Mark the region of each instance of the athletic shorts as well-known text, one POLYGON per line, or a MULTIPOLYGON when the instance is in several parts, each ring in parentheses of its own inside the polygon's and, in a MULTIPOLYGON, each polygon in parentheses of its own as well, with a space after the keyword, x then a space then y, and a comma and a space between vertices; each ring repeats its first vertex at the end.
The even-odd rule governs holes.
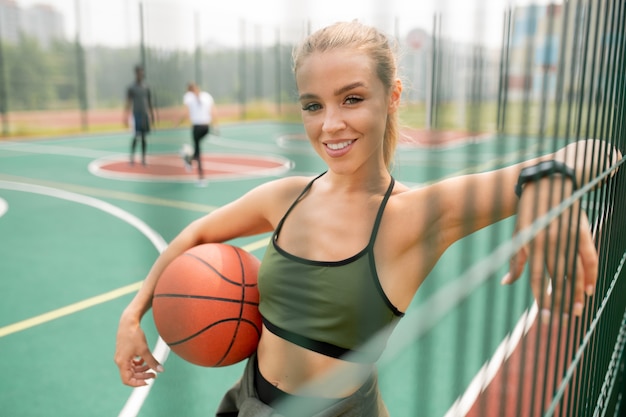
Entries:
POLYGON ((139 112, 137 113, 133 113, 134 121, 134 126, 135 132, 140 133, 146 133, 150 132, 150 119, 148 113, 139 112))

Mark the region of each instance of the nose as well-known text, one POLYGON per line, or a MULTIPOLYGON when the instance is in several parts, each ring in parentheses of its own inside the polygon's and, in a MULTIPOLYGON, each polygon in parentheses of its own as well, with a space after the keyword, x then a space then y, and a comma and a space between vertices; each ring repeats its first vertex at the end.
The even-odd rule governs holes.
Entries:
POLYGON ((326 107, 325 112, 322 129, 326 133, 330 134, 338 131, 346 127, 345 121, 343 117, 343 114, 340 109, 326 107))

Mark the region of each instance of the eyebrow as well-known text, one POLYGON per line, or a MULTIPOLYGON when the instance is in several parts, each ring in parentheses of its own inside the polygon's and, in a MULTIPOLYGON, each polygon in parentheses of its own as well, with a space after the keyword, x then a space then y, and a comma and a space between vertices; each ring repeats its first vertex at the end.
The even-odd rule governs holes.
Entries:
POLYGON ((358 81, 353 83, 352 83, 338 89, 334 91, 334 95, 337 96, 342 94, 355 88, 364 86, 363 82, 358 81))
MULTIPOLYGON (((365 85, 363 82, 358 81, 339 88, 332 93, 336 96, 338 96, 342 94, 355 88, 361 87, 365 85)), ((316 99, 318 98, 318 96, 312 93, 304 93, 299 96, 299 100, 303 100, 316 99)))

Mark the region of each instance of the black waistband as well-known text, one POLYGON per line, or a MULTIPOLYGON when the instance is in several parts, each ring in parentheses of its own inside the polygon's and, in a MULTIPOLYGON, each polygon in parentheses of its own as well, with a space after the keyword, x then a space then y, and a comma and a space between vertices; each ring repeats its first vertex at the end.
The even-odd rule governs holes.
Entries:
POLYGON ((343 400, 340 398, 334 399, 330 398, 312 397, 295 395, 284 392, 270 382, 266 380, 260 372, 257 359, 255 355, 254 362, 254 383, 259 400, 268 405, 274 406, 282 400, 285 400, 290 398, 297 399, 303 408, 305 410, 318 412, 328 407, 337 402, 343 400))
POLYGON ((257 394, 260 400, 266 404, 270 405, 280 399, 284 397, 290 395, 289 394, 279 389, 274 385, 265 379, 260 372, 257 359, 255 356, 254 361, 254 384, 256 388, 257 394))

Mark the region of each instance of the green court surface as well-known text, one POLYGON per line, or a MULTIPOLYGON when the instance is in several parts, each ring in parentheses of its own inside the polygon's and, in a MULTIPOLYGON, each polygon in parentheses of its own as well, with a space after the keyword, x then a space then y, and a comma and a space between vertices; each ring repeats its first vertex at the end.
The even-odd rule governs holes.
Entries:
MULTIPOLYGON (((113 358, 117 320, 160 251, 188 222, 228 202, 257 185, 280 176, 317 174, 325 170, 322 162, 309 148, 300 125, 261 122, 221 126, 220 136, 211 136, 203 145, 204 154, 236 158, 242 155, 287 162, 279 169, 245 171, 235 164, 210 177, 207 187, 197 187, 194 177, 177 174, 169 178, 142 171, 142 166, 111 176, 93 167, 110 160, 126 160, 131 136, 127 133, 0 141, 0 380, 0 414, 9 417, 53 416, 211 416, 223 394, 238 378, 244 364, 212 369, 190 365, 172 354, 167 359, 164 372, 149 389, 136 390, 132 401, 124 408, 133 390, 121 384, 113 358), (148 393, 144 402, 135 399, 148 393)), ((498 283, 508 264, 503 258, 497 276, 467 290, 468 296, 450 311, 442 310, 442 318, 419 339, 406 344, 412 320, 401 321, 389 343, 389 347, 407 344, 400 354, 384 354, 379 371, 382 391, 392 417, 444 416, 530 304, 529 288, 522 283, 506 288, 498 283)), ((412 187, 458 174, 491 169, 517 161, 537 151, 531 144, 495 136, 433 148, 400 145, 393 176, 412 187)), ((458 279, 466 269, 512 235, 513 224, 508 219, 458 242, 447 252, 417 295, 406 318, 458 279)), ((155 131, 149 136, 149 164, 161 157, 184 170, 177 151, 190 140, 187 129, 155 131)), ((233 241, 261 258, 267 235, 233 241)), ((143 321, 151 346, 158 338, 149 313, 143 321)))

